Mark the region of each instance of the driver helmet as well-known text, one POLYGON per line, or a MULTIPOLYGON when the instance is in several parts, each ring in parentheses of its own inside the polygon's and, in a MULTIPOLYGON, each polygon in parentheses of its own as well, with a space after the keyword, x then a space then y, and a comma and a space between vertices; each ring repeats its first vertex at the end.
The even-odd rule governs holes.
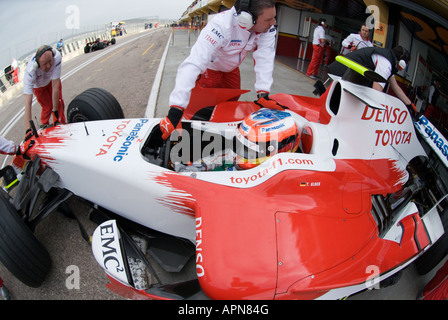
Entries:
POLYGON ((294 152, 298 149, 300 138, 299 131, 293 118, 288 112, 262 108, 245 118, 239 125, 236 130, 236 153, 235 164, 242 169, 249 169, 257 166, 275 154, 283 152, 294 152))

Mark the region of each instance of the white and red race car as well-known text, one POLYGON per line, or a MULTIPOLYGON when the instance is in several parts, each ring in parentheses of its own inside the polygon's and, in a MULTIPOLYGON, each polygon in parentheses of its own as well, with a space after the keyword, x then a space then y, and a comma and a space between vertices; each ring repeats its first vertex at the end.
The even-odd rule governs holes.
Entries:
MULTIPOLYGON (((259 165, 246 170, 200 171, 190 163, 198 163, 204 154, 218 153, 232 147, 235 130, 246 117, 260 109, 254 102, 220 102, 213 108, 198 109, 213 104, 203 101, 187 109, 181 132, 166 141, 161 139, 158 119, 124 119, 88 121, 103 118, 123 118, 122 111, 112 96, 100 89, 89 89, 73 100, 67 111, 70 124, 47 128, 39 131, 21 145, 23 156, 17 156, 3 174, 7 183, 0 202, 0 261, 21 280, 31 286, 40 286, 51 265, 49 255, 32 233, 33 227, 72 195, 93 205, 92 218, 100 224, 91 238, 94 255, 111 280, 110 288, 125 296, 155 299, 335 299, 348 296, 391 278, 418 258, 422 269, 431 269, 447 253, 447 191, 440 172, 436 172, 422 144, 406 106, 394 97, 336 77, 324 96, 316 98, 277 93, 269 98, 288 108, 280 112, 294 121, 301 135, 298 151, 272 155, 259 165), (37 206, 37 193, 52 195, 45 206, 37 206), (11 168, 20 169, 18 187, 12 188, 16 176, 11 168), (186 164, 181 171, 175 170, 178 157, 186 164), (147 269, 144 274, 135 271, 136 262, 147 269)), ((417 122, 446 159, 446 151, 428 129, 431 124, 423 117, 417 122)), ((226 90, 213 89, 218 103, 220 94, 226 90)), ((198 94, 198 101, 211 95, 198 94)))

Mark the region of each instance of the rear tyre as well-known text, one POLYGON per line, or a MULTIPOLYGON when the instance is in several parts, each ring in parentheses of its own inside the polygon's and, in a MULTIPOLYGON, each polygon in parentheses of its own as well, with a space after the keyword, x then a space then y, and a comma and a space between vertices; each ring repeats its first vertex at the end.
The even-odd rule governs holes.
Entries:
POLYGON ((124 115, 123 111, 119 103, 113 95, 107 91, 101 88, 90 88, 77 96, 72 100, 67 109, 67 119, 68 123, 113 119, 123 119, 124 115))
POLYGON ((3 264, 15 277, 28 286, 36 288, 41 285, 49 272, 52 264, 50 255, 46 249, 34 235, 22 220, 15 209, 9 201, 9 196, 4 192, 0 190, 0 260, 3 264))

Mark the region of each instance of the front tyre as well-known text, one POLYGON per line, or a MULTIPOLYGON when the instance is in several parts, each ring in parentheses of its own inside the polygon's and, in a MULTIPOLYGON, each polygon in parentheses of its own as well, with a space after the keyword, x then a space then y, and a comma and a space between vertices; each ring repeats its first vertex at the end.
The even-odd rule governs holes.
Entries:
POLYGON ((10 202, 9 197, 3 190, 0 190, 0 261, 15 277, 28 286, 36 288, 41 285, 49 272, 52 264, 50 255, 46 249, 39 241, 20 217, 18 213, 10 202))
POLYGON ((77 96, 71 101, 67 109, 67 119, 68 123, 113 119, 123 119, 124 115, 123 111, 119 103, 113 95, 107 91, 101 88, 90 88, 77 96))

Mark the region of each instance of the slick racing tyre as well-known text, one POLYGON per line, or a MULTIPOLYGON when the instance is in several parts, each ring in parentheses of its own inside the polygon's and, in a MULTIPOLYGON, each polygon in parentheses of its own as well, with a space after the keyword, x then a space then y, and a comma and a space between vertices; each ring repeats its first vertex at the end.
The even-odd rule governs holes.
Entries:
POLYGON ((415 266, 417 271, 419 275, 424 275, 431 271, 435 267, 442 261, 448 253, 448 207, 441 213, 441 218, 445 231, 445 232, 425 253, 415 261, 415 266))
POLYGON ((36 288, 40 286, 49 272, 52 264, 50 256, 48 252, 22 220, 17 212, 9 201, 9 196, 2 190, 0 190, 0 261, 15 277, 28 286, 36 288))
POLYGON ((124 115, 123 111, 119 103, 113 95, 107 91, 101 88, 90 88, 77 96, 71 101, 67 109, 67 119, 68 123, 113 119, 123 119, 124 115))

